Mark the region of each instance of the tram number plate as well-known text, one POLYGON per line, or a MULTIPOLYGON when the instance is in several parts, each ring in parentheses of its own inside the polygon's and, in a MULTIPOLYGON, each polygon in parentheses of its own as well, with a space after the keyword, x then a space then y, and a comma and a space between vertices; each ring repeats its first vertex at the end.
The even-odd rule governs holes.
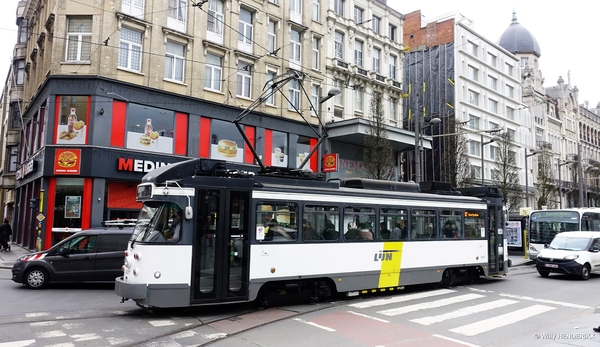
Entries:
POLYGON ((554 268, 558 268, 558 265, 554 264, 545 264, 546 267, 554 268))

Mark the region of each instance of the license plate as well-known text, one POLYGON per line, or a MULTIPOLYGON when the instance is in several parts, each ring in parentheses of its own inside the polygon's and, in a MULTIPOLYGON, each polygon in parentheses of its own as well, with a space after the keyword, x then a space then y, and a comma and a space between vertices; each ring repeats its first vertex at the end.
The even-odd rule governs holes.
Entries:
POLYGON ((558 268, 558 265, 554 264, 545 264, 545 267, 556 268, 558 268))

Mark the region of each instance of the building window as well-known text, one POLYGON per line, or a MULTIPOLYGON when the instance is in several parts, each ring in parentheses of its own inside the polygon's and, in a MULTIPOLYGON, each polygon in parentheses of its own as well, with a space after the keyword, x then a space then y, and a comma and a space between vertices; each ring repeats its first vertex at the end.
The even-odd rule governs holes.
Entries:
POLYGON ((122 26, 120 36, 119 62, 119 66, 130 70, 141 71, 142 33, 122 26))
POLYGON ((507 97, 512 98, 514 98, 514 87, 510 86, 511 85, 506 85, 506 93, 507 97))
POLYGON ((217 91, 221 91, 222 69, 222 57, 218 56, 214 54, 208 53, 206 57, 205 72, 206 72, 205 81, 205 88, 217 91))
POLYGON ((389 64, 389 76, 390 78, 395 80, 396 78, 396 68, 397 57, 393 55, 390 55, 389 64))
POLYGON ((92 16, 87 16, 85 17, 68 17, 67 39, 66 60, 69 61, 89 61, 91 53, 92 22, 92 16))
POLYGON ((356 24, 361 24, 363 21, 363 9, 360 8, 355 6, 354 9, 354 20, 356 24))
POLYGON ((363 99, 364 91, 359 88, 355 88, 354 91, 354 110, 358 112, 362 112, 363 110, 363 99))
POLYGON ((144 11, 144 0, 123 0, 122 3, 122 12, 124 13, 140 19, 143 19, 144 11))
POLYGON ((165 78, 183 82, 184 70, 184 64, 185 58, 184 56, 185 46, 181 44, 170 41, 167 41, 166 47, 165 66, 165 78))
POLYGON ((297 14, 302 14, 302 5, 301 0, 290 0, 290 8, 291 12, 293 12, 297 14))
POLYGON ((335 58, 342 60, 344 59, 343 50, 344 52, 344 34, 340 32, 336 31, 335 34, 334 44, 335 52, 335 58))
POLYGON ((239 62, 237 68, 238 68, 237 75, 237 82, 236 95, 242 97, 249 98, 251 97, 252 77, 252 66, 249 64, 239 62))
POLYGON ((515 120, 515 109, 514 109, 510 107, 506 107, 506 111, 507 117, 509 120, 515 120))
POLYGON ((320 19, 320 0, 313 0, 313 7, 312 20, 315 21, 319 21, 320 19))
POLYGON ((311 102, 313 107, 312 110, 311 114, 314 116, 319 117, 318 113, 317 112, 319 105, 320 90, 320 86, 317 84, 312 84, 311 89, 311 102))
POLYGON ((393 42, 397 41, 396 40, 397 31, 397 27, 391 24, 389 24, 388 29, 388 33, 389 39, 393 42))
POLYGON ((25 60, 23 59, 19 59, 15 61, 15 72, 14 70, 15 78, 15 82, 17 85, 21 85, 24 83, 25 71, 25 60))
POLYGON ((344 14, 344 0, 334 0, 334 12, 339 16, 343 16, 344 14))
POLYGON ((498 101, 491 99, 489 99, 488 102, 488 111, 492 112, 493 113, 497 113, 498 111, 498 101))
POLYGON ((341 92, 333 98, 334 102, 335 105, 339 105, 342 106, 344 102, 344 93, 345 89, 344 86, 344 82, 340 80, 334 80, 334 87, 340 90, 341 92))
POLYGON ((491 89, 496 90, 497 88, 497 80, 496 78, 492 76, 488 76, 488 87, 491 89))
POLYGON ((473 165, 471 165, 471 178, 477 179, 481 179, 481 168, 477 166, 473 165))
POLYGON ((481 143, 478 141, 470 140, 469 143, 469 154, 476 156, 480 156, 481 155, 480 150, 481 143))
POLYGON ((73 177, 65 178, 60 177, 56 179, 55 205, 53 220, 53 231, 61 231, 68 230, 72 231, 81 230, 82 213, 81 209, 84 192, 84 178, 71 178, 73 177))
POLYGON ((273 21, 274 20, 269 20, 268 27, 268 39, 267 48, 270 54, 276 54, 276 32, 277 22, 273 21))
POLYGON ((489 125, 489 129, 491 130, 496 129, 500 129, 499 125, 498 124, 493 122, 489 122, 488 125, 489 125))
POLYGON ((27 42, 28 30, 28 20, 25 19, 21 19, 18 24, 19 28, 17 43, 23 43, 27 42))
POLYGON ((469 78, 475 81, 478 81, 479 71, 478 69, 472 66, 468 66, 468 70, 469 78))
POLYGON ((391 120, 396 121, 398 120, 397 109, 398 99, 394 98, 390 98, 389 101, 389 116, 391 120))
POLYGON ((380 32, 380 28, 381 18, 377 17, 378 16, 373 16, 372 19, 372 29, 375 33, 379 34, 380 32))
POLYGON ((493 146, 489 146, 489 159, 491 160, 495 160, 496 156, 496 152, 497 148, 493 146))
POLYGON ((19 155, 18 145, 14 146, 7 146, 7 153, 8 151, 9 155, 7 158, 8 162, 6 163, 5 167, 7 167, 9 172, 15 172, 17 168, 18 160, 18 153, 19 155))
POLYGON ((511 129, 507 129, 507 140, 511 141, 515 141, 515 130, 511 129))
POLYGON ((176 20, 180 22, 184 22, 186 21, 186 17, 187 1, 185 0, 169 0, 168 3, 168 17, 176 20))
POLYGON ((363 65, 363 51, 362 53, 363 43, 360 41, 356 40, 355 42, 354 61, 355 65, 362 67, 363 65))
POLYGON ((299 70, 301 63, 301 34, 299 31, 292 29, 290 32, 290 64, 296 65, 299 70))
POLYGON ((320 67, 319 62, 319 54, 320 38, 316 37, 313 36, 312 43, 312 68, 318 71, 320 67))
MULTIPOLYGON (((274 84, 273 83, 273 79, 274 79, 276 75, 276 71, 271 70, 267 70, 267 87, 271 89, 274 84)), ((275 93, 271 93, 266 100, 266 104, 272 106, 276 105, 275 104, 275 93)))
POLYGON ((498 66, 497 65, 497 57, 494 55, 490 53, 488 53, 488 64, 494 67, 498 66))
POLYGON ((291 110, 300 109, 300 83, 297 79, 293 79, 290 83, 289 92, 289 103, 288 108, 291 110))
POLYGON ((478 93, 474 91, 470 90, 468 91, 468 95, 469 103, 470 103, 474 105, 479 106, 479 93, 478 93))
POLYGON ((513 74, 513 66, 507 63, 505 65, 505 73, 510 76, 514 75, 513 74))
POLYGON ((377 73, 379 74, 380 72, 380 60, 381 50, 377 48, 374 48, 373 51, 373 70, 377 73))
POLYGON ((479 130, 479 125, 480 121, 479 118, 473 115, 469 115, 469 128, 473 130, 479 130))
POLYGON ((470 41, 468 41, 468 46, 467 44, 468 49, 468 53, 469 53, 476 57, 478 56, 478 45, 470 41))
POLYGON ((207 22, 207 30, 220 36, 224 35, 223 34, 223 22, 224 18, 223 9, 223 0, 209 0, 207 22))
POLYGON ((252 48, 253 30, 253 14, 249 11, 242 8, 239 15, 239 30, 238 40, 240 45, 246 46, 252 48))
POLYGON ((521 57, 520 63, 521 61, 521 67, 524 68, 528 65, 528 59, 530 58, 526 57, 521 57))

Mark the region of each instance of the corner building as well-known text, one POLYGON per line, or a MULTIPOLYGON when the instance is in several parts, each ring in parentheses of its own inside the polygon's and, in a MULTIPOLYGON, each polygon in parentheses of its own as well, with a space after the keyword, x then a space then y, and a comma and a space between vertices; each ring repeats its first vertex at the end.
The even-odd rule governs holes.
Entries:
MULTIPOLYGON (((337 85, 327 68, 333 63, 327 59, 335 34, 328 29, 337 17, 333 13, 338 3, 315 0, 224 1, 216 0, 195 4, 189 1, 122 0, 113 2, 93 1, 28 0, 18 2, 17 17, 20 39, 17 43, 13 74, 19 77, 10 87, 9 112, 3 115, 7 132, 14 133, 15 140, 3 148, 15 163, 13 170, 3 173, 2 191, 14 191, 11 214, 15 241, 25 247, 45 249, 74 232, 99 225, 103 220, 136 217, 140 206, 135 200, 135 187, 145 173, 156 167, 195 157, 222 159, 256 170, 254 157, 233 122, 250 105, 254 108, 240 122, 244 133, 266 165, 296 168, 317 144, 317 104, 322 93, 337 85), (263 99, 263 90, 276 87, 270 81, 300 75, 281 87, 281 91, 263 99)), ((362 77, 365 86, 378 85, 383 94, 401 85, 401 75, 388 79, 383 58, 377 70, 362 77)), ((382 20, 376 42, 385 41, 386 2, 364 3, 365 12, 382 20)), ((330 100, 321 105, 323 121, 330 119, 343 104, 330 100)), ((316 152, 307 165, 316 172, 322 153, 316 152)), ((398 67, 401 62, 401 43, 391 44, 398 67)), ((339 135, 355 145, 363 145, 347 131, 339 135)), ((394 13, 394 27, 400 31, 402 16, 394 13)), ((381 44, 381 57, 388 57, 389 47, 381 44)), ((365 45, 371 42, 365 27, 365 45)), ((400 108, 390 104, 396 117, 400 108)), ((346 12, 351 4, 341 1, 346 12)), ((400 93, 396 92, 394 99, 399 103, 400 93)), ((344 82, 344 94, 350 95, 344 82)))

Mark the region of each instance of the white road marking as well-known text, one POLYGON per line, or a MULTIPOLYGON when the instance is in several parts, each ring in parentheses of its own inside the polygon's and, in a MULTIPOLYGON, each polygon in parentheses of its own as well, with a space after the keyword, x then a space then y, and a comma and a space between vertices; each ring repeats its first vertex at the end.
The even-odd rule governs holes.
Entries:
POLYGON ((391 304, 430 297, 447 294, 453 293, 457 292, 453 290, 443 289, 428 292, 411 294, 403 295, 382 299, 380 299, 364 302, 349 305, 347 305, 351 307, 362 308, 366 308, 391 304))
POLYGON ((450 341, 461 344, 466 346, 473 347, 480 347, 480 346, 469 343, 463 341, 448 337, 436 334, 432 335, 432 336, 450 341))
POLYGON ((131 342, 128 338, 120 338, 110 337, 105 339, 111 344, 109 345, 114 345, 125 344, 131 342))
POLYGON ((502 296, 516 299, 532 301, 547 304, 551 304, 563 306, 572 308, 583 309, 588 309, 592 307, 564 302, 542 299, 536 299, 531 297, 518 295, 506 294, 501 293, 500 296, 502 296))
POLYGON ((149 321, 150 324, 156 327, 158 327, 176 325, 176 324, 174 321, 170 320, 158 320, 154 321, 149 321))
POLYGON ((67 334, 62 331, 49 331, 45 332, 41 332, 35 334, 39 338, 45 338, 56 337, 67 336, 67 334))
POLYGON ((548 311, 556 309, 557 308, 541 305, 536 305, 525 308, 509 313, 501 315, 474 323, 451 329, 448 331, 468 336, 472 336, 515 323, 548 311))
POLYGON ((47 316, 50 314, 46 312, 40 312, 38 313, 26 313, 25 316, 29 318, 36 317, 47 316))
POLYGON ((391 309, 380 311, 378 313, 388 316, 394 316, 411 312, 428 309, 440 307, 476 299, 481 298, 486 296, 478 294, 466 294, 464 295, 449 298, 432 301, 391 309))
POLYGON ((70 343, 62 343, 50 345, 46 345, 45 347, 75 347, 75 344, 68 342, 70 343))
POLYGON ((429 325, 447 320, 463 317, 468 315, 502 307, 518 303, 519 302, 515 300, 503 299, 498 300, 494 301, 472 306, 461 308, 457 310, 442 314, 434 316, 430 316, 411 320, 413 322, 418 323, 424 325, 429 325))
POLYGON ((331 328, 314 323, 313 322, 305 321, 301 319, 297 318, 293 318, 293 320, 310 325, 330 332, 335 332, 336 330, 331 328))
POLYGON ((0 343, 0 347, 24 347, 32 345, 36 343, 36 340, 23 340, 19 341, 16 341, 0 343))
POLYGON ((30 326, 34 327, 45 326, 49 326, 53 325, 57 323, 56 321, 47 321, 43 322, 34 322, 30 323, 30 326))
POLYGON ((359 316, 365 317, 366 318, 378 321, 385 323, 389 323, 389 321, 382 319, 367 315, 358 313, 356 312, 351 311, 347 311, 348 313, 353 314, 359 316))
POLYGON ((95 333, 89 333, 87 334, 80 334, 70 335, 70 337, 74 339, 77 342, 82 341, 86 341, 98 339, 102 338, 97 334, 95 333))
POLYGON ((228 335, 225 333, 217 333, 213 334, 203 335, 203 337, 209 340, 214 340, 222 338, 224 338, 228 335))

